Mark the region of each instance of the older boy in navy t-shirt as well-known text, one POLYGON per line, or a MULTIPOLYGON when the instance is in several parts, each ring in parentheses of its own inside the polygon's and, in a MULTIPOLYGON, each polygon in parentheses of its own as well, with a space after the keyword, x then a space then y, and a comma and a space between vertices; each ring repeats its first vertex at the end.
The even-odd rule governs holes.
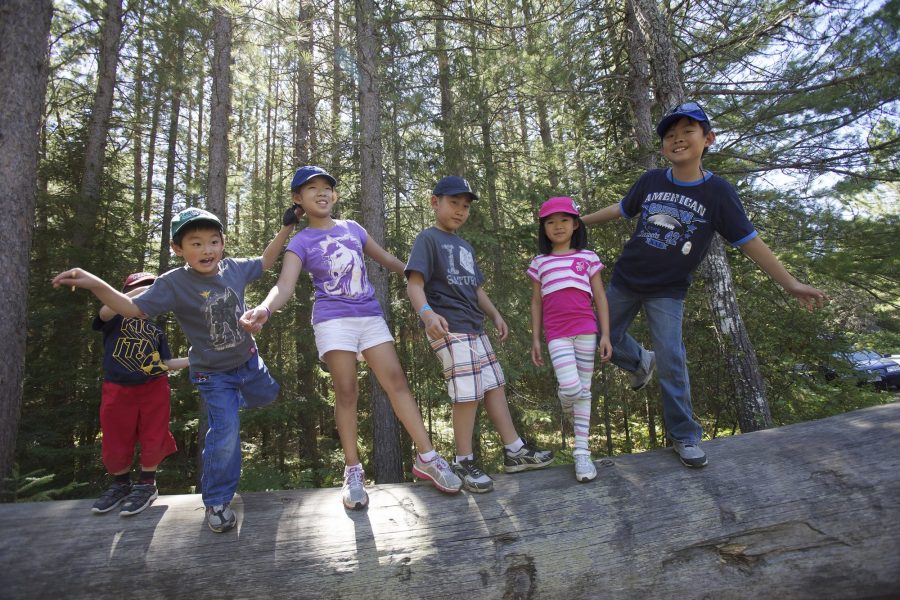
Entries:
POLYGON ((807 308, 821 306, 827 297, 819 289, 801 283, 791 276, 758 235, 746 215, 735 190, 727 181, 702 169, 702 157, 715 139, 708 116, 696 102, 685 102, 670 110, 656 127, 662 142, 662 154, 672 164, 671 168, 650 170, 643 174, 620 202, 583 217, 584 224, 604 223, 619 217, 639 217, 635 229, 616 264, 607 292, 611 324, 612 362, 630 373, 632 389, 638 390, 647 385, 656 367, 663 403, 663 415, 667 433, 683 464, 690 467, 704 467, 708 458, 699 445, 702 434, 701 426, 693 417, 686 356, 682 336, 684 300, 694 272, 705 255, 715 234, 719 233, 732 245, 738 247, 807 308), (646 350, 626 331, 642 306, 645 313, 654 352, 646 350))

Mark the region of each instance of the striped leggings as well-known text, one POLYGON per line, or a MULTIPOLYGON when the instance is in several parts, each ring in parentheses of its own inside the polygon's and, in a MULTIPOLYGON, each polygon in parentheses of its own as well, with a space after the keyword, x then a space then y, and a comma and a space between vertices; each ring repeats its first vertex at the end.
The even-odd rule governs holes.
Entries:
POLYGON ((590 421, 591 397, 591 381, 597 344, 596 333, 554 339, 548 342, 548 348, 551 360, 558 382, 558 396, 565 412, 572 415, 574 424, 575 444, 574 454, 589 454, 588 440, 590 421))

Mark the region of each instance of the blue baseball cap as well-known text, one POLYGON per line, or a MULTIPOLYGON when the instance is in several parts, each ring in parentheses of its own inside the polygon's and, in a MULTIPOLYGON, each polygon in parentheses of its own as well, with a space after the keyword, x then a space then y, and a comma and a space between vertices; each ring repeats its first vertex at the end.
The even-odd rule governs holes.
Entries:
POLYGON ((710 120, 701 106, 696 101, 690 101, 679 104, 668 111, 656 127, 656 132, 660 138, 664 137, 665 133, 672 125, 683 117, 687 117, 701 123, 705 123, 711 126, 710 120))
POLYGON ((474 200, 478 200, 478 195, 473 191, 468 181, 460 176, 444 176, 437 184, 433 191, 433 195, 437 196, 450 195, 455 195, 465 193, 470 194, 474 200))
POLYGON ((331 183, 332 187, 336 187, 337 183, 336 179, 319 166, 303 166, 296 171, 293 177, 290 188, 293 193, 295 191, 312 178, 319 176, 326 178, 331 183))

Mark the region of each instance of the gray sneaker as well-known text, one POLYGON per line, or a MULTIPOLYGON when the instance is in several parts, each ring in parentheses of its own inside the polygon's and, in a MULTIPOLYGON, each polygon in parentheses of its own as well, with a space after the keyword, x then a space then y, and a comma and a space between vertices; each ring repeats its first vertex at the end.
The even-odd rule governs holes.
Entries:
POLYGON ((342 500, 345 507, 349 509, 361 509, 366 507, 369 501, 367 493, 364 486, 364 471, 361 467, 345 471, 345 477, 342 489, 342 500))
POLYGON ((698 444, 683 443, 679 441, 673 440, 673 449, 678 455, 682 463, 686 466, 694 468, 698 468, 706 466, 708 462, 706 455, 698 444))
POLYGON ((591 457, 590 454, 578 454, 574 456, 575 462, 575 477, 580 482, 587 482, 592 480, 597 476, 597 472, 591 457))
POLYGON ((639 369, 630 374, 630 378, 631 390, 637 391, 645 387, 650 381, 656 366, 655 353, 642 348, 641 360, 639 369))
POLYGON ((461 479, 463 487, 470 492, 479 493, 485 493, 493 490, 493 479, 482 471, 476 464, 473 459, 465 459, 458 462, 454 462, 451 467, 458 477, 461 479))
POLYGON ((413 475, 421 479, 428 480, 439 490, 446 493, 458 493, 461 489, 463 484, 461 479, 457 476, 449 466, 445 459, 439 455, 429 462, 422 461, 417 452, 415 462, 412 468, 413 475))
POLYGON ((131 493, 132 484, 130 481, 126 483, 115 482, 110 485, 95 502, 92 507, 92 512, 96 514, 102 514, 108 512, 117 506, 131 493))
POLYGON ((514 452, 504 449, 504 469, 506 473, 511 473, 544 468, 550 465, 553 460, 553 455, 552 451, 539 449, 531 444, 526 442, 520 450, 514 452))
POLYGON ((146 484, 137 483, 132 486, 132 492, 125 498, 120 511, 120 516, 132 516, 141 512, 151 505, 154 500, 158 497, 158 489, 154 482, 146 484))
POLYGON ((215 532, 220 533, 227 531, 235 527, 236 523, 236 517, 232 509, 230 509, 229 502, 221 505, 206 506, 206 515, 207 523, 210 529, 215 532))

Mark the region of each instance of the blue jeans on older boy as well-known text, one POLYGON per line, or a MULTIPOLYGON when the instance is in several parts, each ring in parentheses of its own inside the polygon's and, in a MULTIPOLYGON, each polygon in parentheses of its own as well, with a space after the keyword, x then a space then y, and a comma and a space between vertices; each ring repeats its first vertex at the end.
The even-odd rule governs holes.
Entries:
POLYGON ((255 353, 251 359, 237 368, 223 372, 191 371, 191 378, 207 406, 208 424, 203 452, 203 471, 201 475, 201 489, 203 501, 206 506, 220 505, 231 501, 237 489, 241 470, 240 422, 239 412, 240 408, 253 408, 271 403, 277 396, 280 386, 270 375, 261 357, 255 353))
POLYGON ((656 359, 657 376, 661 392, 663 407, 663 415, 668 437, 686 444, 699 444, 702 434, 702 427, 693 418, 692 406, 686 354, 682 336, 682 328, 684 303, 683 299, 644 296, 610 284, 606 292, 609 309, 611 330, 610 339, 613 348, 612 363, 629 372, 634 372, 640 368, 642 347, 627 331, 642 306, 644 310, 656 359))

